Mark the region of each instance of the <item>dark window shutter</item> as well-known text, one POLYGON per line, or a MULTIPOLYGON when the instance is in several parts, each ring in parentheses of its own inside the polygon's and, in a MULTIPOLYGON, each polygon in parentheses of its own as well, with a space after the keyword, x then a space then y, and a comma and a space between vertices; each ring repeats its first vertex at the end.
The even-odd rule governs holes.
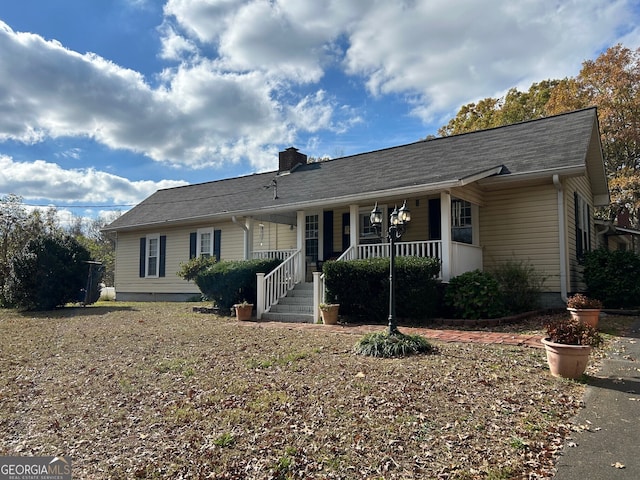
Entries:
POLYGON ((146 275, 146 237, 142 237, 140 240, 140 248, 139 271, 139 277, 144 278, 146 275))
POLYGON ((215 255, 217 261, 220 261, 221 257, 221 230, 214 230, 214 257, 215 255))
POLYGON ((576 247, 576 253, 577 257, 581 257, 583 248, 582 243, 582 237, 579 224, 580 220, 579 203, 579 198, 577 192, 574 192, 574 199, 575 221, 575 225, 576 247))
POLYGON ((196 257, 197 255, 196 248, 197 250, 197 232, 191 232, 190 235, 189 257, 191 259, 196 257))
POLYGON ((161 235, 160 238, 160 244, 159 267, 159 277, 165 277, 166 257, 166 235, 161 235))
POLYGON ((585 251, 590 251, 591 249, 591 220, 592 216, 591 215, 591 210, 589 205, 587 205, 587 216, 588 220, 587 229, 587 243, 585 247, 585 251))

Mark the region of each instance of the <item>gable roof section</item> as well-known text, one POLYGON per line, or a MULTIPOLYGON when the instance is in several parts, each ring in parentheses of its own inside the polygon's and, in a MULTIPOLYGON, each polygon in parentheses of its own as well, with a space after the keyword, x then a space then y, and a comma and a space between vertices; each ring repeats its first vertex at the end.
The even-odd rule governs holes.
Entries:
POLYGON ((349 203, 368 198, 380 198, 421 192, 436 191, 466 184, 491 176, 505 180, 538 173, 578 174, 586 172, 588 160, 590 174, 601 178, 595 183, 608 194, 602 161, 595 107, 574 112, 492 129, 416 142, 411 144, 300 166, 290 173, 278 175, 275 171, 162 190, 156 192, 104 229, 120 230, 176 223, 186 223, 266 213, 349 203), (273 179, 277 184, 277 198, 274 198, 273 179))

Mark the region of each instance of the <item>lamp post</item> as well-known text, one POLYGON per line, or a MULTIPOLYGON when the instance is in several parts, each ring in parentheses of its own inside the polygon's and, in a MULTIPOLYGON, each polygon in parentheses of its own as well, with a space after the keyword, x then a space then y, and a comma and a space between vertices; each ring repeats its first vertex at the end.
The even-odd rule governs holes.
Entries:
MULTIPOLYGON (((410 211, 406 206, 406 199, 399 211, 396 206, 390 215, 388 230, 388 236, 390 244, 389 297, 389 302, 388 333, 391 335, 399 333, 396 322, 395 313, 395 286, 394 282, 395 270, 395 242, 401 238, 405 231, 407 225, 411 219, 410 211)), ((370 221, 373 227, 381 231, 383 226, 382 218, 382 214, 376 201, 374 208, 371 212, 370 221)))

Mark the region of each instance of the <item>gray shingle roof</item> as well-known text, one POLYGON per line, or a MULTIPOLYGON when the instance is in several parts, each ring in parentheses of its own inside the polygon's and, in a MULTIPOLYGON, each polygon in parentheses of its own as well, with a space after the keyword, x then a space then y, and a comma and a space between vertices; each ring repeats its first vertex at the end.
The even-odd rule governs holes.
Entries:
POLYGON ((593 132, 597 125, 595 107, 574 112, 492 129, 436 139, 300 166, 288 175, 278 175, 276 171, 162 190, 158 191, 108 226, 107 230, 129 229, 133 227, 238 215, 257 215, 262 212, 293 210, 296 206, 330 204, 370 194, 380 197, 386 192, 415 188, 435 189, 438 185, 456 181, 504 166, 501 175, 509 176, 545 170, 556 170, 584 167, 593 132), (274 200, 271 183, 276 178, 278 198, 274 200))

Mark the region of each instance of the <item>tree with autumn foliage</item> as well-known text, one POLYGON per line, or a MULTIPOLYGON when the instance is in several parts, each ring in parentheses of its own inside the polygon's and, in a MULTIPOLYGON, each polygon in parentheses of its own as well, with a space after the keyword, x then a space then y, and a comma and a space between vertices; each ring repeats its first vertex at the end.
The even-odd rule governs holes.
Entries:
POLYGON ((619 211, 626 210, 629 214, 632 226, 640 229, 640 48, 632 50, 619 44, 610 48, 596 59, 584 61, 578 77, 559 80, 546 80, 532 85, 527 93, 513 88, 501 99, 488 98, 462 106, 457 115, 438 131, 438 135, 445 136, 535 119, 592 106, 597 106, 605 166, 611 195, 611 206, 600 213, 614 219, 619 211))

